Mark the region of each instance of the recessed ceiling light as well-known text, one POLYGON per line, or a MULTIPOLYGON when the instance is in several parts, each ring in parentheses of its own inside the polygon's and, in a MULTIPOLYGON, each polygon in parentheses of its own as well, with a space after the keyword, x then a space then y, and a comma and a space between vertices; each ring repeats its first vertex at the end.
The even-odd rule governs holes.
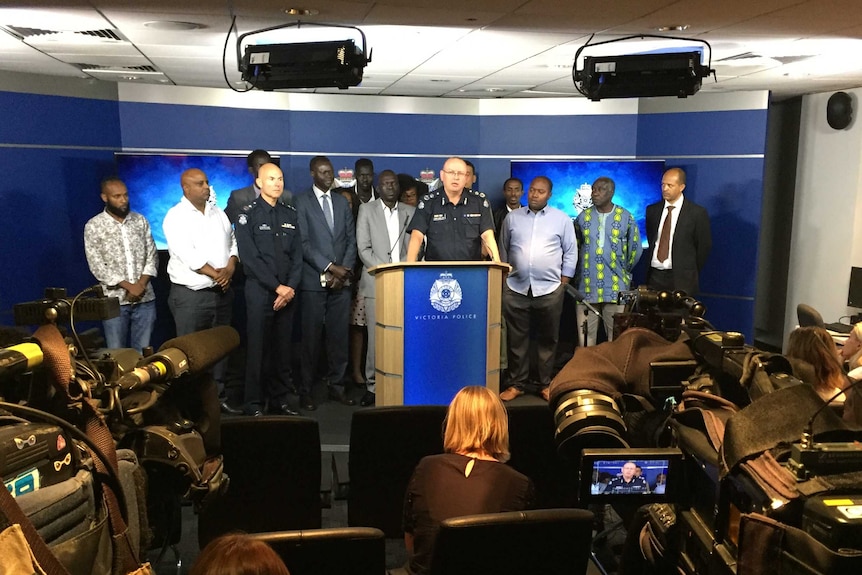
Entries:
POLYGON ((683 31, 687 30, 690 26, 686 24, 678 24, 676 25, 671 25, 661 26, 657 28, 658 31, 663 32, 676 32, 683 31))
POLYGON ((447 83, 451 81, 448 79, 430 79, 430 82, 443 83, 447 83))
POLYGON ((314 16, 319 14, 319 10, 315 9, 297 8, 288 8, 283 11, 288 15, 293 16, 314 16))
POLYGON ((144 22, 143 26, 155 30, 168 31, 187 31, 206 28, 206 26, 199 23, 178 21, 160 20, 144 22))
POLYGON ((120 76, 120 80, 130 81, 134 81, 140 79, 139 77, 135 76, 120 76))

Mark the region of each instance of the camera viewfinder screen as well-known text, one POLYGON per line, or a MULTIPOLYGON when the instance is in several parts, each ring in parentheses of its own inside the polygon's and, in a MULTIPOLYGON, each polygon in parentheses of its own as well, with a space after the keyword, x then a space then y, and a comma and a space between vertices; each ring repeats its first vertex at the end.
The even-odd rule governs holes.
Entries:
POLYGON ((669 460, 655 459, 610 459, 594 461, 590 481, 590 495, 610 495, 649 494, 664 495, 668 479, 669 460))

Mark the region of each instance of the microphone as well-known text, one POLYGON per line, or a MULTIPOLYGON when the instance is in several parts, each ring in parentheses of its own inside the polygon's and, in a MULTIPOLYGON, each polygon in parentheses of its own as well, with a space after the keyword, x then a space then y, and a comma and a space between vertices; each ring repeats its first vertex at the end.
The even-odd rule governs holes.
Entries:
POLYGON ((566 292, 578 302, 583 304, 586 308, 600 318, 602 317, 601 313, 593 306, 588 302, 586 301, 586 297, 582 294, 575 288, 569 284, 564 284, 566 292))
POLYGON ((387 252, 390 262, 392 262, 392 252, 406 230, 409 222, 409 215, 405 213, 404 223, 401 229, 394 242, 390 247, 389 251, 387 252))
POLYGON ((239 335, 235 329, 229 326, 219 326, 171 339, 163 344, 157 353, 142 359, 134 369, 119 378, 118 384, 122 390, 131 390, 151 382, 161 382, 188 374, 195 375, 206 371, 236 348, 239 344, 239 335))
POLYGON ((43 360, 43 353, 41 347, 36 343, 20 343, 0 350, 0 379, 27 372, 40 365, 43 360))

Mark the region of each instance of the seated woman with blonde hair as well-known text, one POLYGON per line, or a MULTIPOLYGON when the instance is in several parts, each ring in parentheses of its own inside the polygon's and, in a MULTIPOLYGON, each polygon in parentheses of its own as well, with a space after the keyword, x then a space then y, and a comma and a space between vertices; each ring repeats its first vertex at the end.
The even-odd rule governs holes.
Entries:
POLYGON ((206 546, 198 557, 191 569, 189 575, 290 575, 288 569, 275 551, 266 543, 243 533, 235 533, 221 536, 213 540, 206 546))
POLYGON ((844 398, 843 394, 831 399, 851 383, 845 374, 839 358, 839 352, 832 338, 826 330, 820 327, 807 326, 796 328, 790 335, 787 349, 785 356, 792 360, 802 360, 802 364, 792 361, 795 373, 802 380, 813 385, 819 396, 825 401, 831 400, 836 403, 844 403, 844 398))
POLYGON ((408 485, 405 498, 404 519, 405 541, 409 557, 407 571, 412 574, 427 573, 435 541, 440 522, 449 518, 473 514, 518 511, 532 507, 534 499, 534 488, 530 479, 506 465, 510 456, 509 449, 508 417, 504 406, 497 394, 484 387, 472 386, 460 390, 449 405, 444 423, 444 454, 425 457, 418 464, 408 485))

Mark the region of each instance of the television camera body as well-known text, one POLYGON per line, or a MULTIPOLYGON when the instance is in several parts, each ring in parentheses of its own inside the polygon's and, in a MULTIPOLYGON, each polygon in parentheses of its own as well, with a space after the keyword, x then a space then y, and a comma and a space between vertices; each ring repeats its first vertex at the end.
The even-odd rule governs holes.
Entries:
POLYGON ((843 422, 809 385, 793 375, 793 367, 785 357, 747 346, 741 333, 716 331, 704 318, 705 306, 683 293, 654 292, 645 288, 619 294, 627 310, 615 318, 615 341, 591 348, 581 348, 551 384, 551 404, 554 409, 560 456, 580 462, 581 504, 611 503, 635 533, 629 535, 622 560, 624 573, 663 572, 747 574, 769 572, 815 573, 857 571, 862 565, 862 447, 860 430, 843 422), (583 485, 595 479, 587 475, 591 459, 620 460, 659 456, 671 445, 682 453, 666 493, 606 495, 592 493, 583 485))
MULTIPOLYGON (((41 417, 65 420, 71 427, 84 430, 86 424, 82 417, 84 401, 94 406, 105 422, 118 448, 132 449, 148 477, 147 496, 148 522, 154 545, 173 543, 179 538, 179 506, 183 496, 199 508, 227 489, 229 480, 218 454, 219 413, 217 395, 209 368, 238 345, 240 337, 232 327, 219 327, 176 338, 165 343, 157 353, 147 348, 144 356, 132 349, 87 350, 75 329, 75 320, 104 320, 119 315, 117 298, 104 298, 97 285, 69 300, 63 288, 49 288, 42 300, 18 304, 13 308, 17 325, 42 324, 31 341, 7 348, 0 365, 0 410, 37 421, 41 417), (41 367, 44 342, 38 339, 40 332, 58 330, 57 322, 68 322, 71 328, 60 357, 68 351, 72 372, 68 382, 52 381, 53 373, 41 367), (58 392, 65 382, 68 394, 58 392), (94 297, 82 297, 95 292, 94 297)), ((3 468, 4 477, 17 477, 28 470, 3 468)))

